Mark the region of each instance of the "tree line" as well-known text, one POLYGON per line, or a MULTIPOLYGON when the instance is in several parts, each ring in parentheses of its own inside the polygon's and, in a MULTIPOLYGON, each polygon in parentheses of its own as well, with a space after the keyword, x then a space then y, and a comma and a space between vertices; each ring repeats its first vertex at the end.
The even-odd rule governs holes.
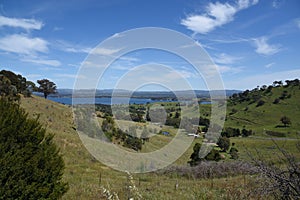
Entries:
POLYGON ((33 82, 27 81, 25 77, 13 73, 13 72, 2 70, 0 73, 0 159, 0 199, 60 199, 68 189, 68 184, 62 180, 64 168, 64 161, 56 145, 53 141, 53 135, 46 132, 46 129, 42 126, 37 118, 33 119, 29 117, 25 110, 21 108, 19 102, 21 94, 29 98, 35 86, 33 82))
POLYGON ((56 93, 56 84, 50 80, 46 79, 37 80, 37 83, 40 85, 37 87, 34 82, 28 80, 20 74, 16 74, 13 72, 5 70, 1 70, 0 73, 0 96, 4 98, 9 98, 9 100, 19 100, 20 98, 20 94, 21 94, 26 97, 30 97, 33 91, 34 92, 39 92, 43 93, 45 98, 47 98, 49 94, 53 94, 56 93))
MULTIPOLYGON (((248 104, 257 103, 257 107, 261 106, 265 103, 263 99, 262 100, 263 95, 266 95, 272 93, 273 88, 282 87, 286 88, 291 87, 299 87, 300 89, 300 81, 299 79, 295 79, 293 80, 287 80, 285 81, 286 85, 281 81, 274 81, 272 85, 266 86, 268 85, 264 85, 260 87, 258 86, 255 88, 251 90, 246 90, 242 92, 233 94, 229 98, 229 103, 236 105, 237 103, 248 102, 250 103, 248 104)), ((278 98, 274 100, 273 104, 278 104, 280 100, 283 100, 291 97, 291 94, 288 94, 287 91, 283 91, 282 95, 278 98)))

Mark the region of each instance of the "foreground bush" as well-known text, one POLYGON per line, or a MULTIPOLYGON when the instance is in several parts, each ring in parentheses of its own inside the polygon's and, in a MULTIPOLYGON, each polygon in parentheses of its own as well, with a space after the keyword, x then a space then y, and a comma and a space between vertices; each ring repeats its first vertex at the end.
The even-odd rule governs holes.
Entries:
MULTIPOLYGON (((296 158, 296 156, 290 153, 283 148, 279 146, 274 139, 274 143, 277 151, 274 151, 273 156, 277 156, 281 161, 280 167, 271 161, 267 161, 267 159, 258 152, 258 156, 255 157, 249 154, 256 165, 259 172, 261 176, 257 179, 260 186, 257 190, 252 192, 264 195, 272 195, 276 199, 285 199, 289 200, 296 199, 300 199, 300 164, 296 158)), ((298 153, 300 151, 300 144, 298 141, 297 146, 298 153)))
POLYGON ((40 124, 37 119, 29 119, 24 110, 19 107, 19 105, 0 99, 0 183, 0 199, 59 199, 67 190, 69 186, 61 180, 63 174, 64 164, 63 160, 56 146, 53 142, 53 135, 46 134, 45 130, 40 124))

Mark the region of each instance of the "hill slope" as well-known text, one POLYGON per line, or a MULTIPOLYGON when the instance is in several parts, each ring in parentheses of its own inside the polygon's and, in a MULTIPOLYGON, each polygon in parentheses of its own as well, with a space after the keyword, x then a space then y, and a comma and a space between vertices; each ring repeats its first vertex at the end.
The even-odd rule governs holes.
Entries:
MULTIPOLYGON (((21 105, 29 114, 29 116, 35 117, 39 116, 39 121, 47 128, 47 132, 55 135, 54 140, 60 149, 64 159, 66 168, 64 175, 65 180, 69 183, 70 189, 62 199, 94 199, 99 196, 100 192, 99 181, 99 174, 101 173, 103 177, 103 181, 105 182, 107 178, 110 179, 117 180, 118 177, 126 179, 126 175, 109 169, 94 159, 84 147, 74 127, 72 116, 72 111, 70 107, 39 97, 33 96, 29 98, 22 98, 21 105)), ((115 182, 110 180, 113 184, 115 182)), ((119 188, 122 188, 121 184, 119 188)))
POLYGON ((300 95, 300 84, 291 84, 289 85, 281 85, 258 88, 238 94, 232 96, 228 102, 226 126, 237 127, 241 128, 245 127, 248 129, 253 129, 256 133, 265 135, 269 131, 287 133, 287 136, 294 137, 300 130, 300 101, 299 103, 300 95), (280 120, 284 116, 289 118, 291 122, 290 126, 285 127, 280 120))
MULTIPOLYGON (((74 127, 71 107, 54 102, 34 95, 33 97, 21 99, 21 106, 33 117, 39 116, 40 122, 47 128, 47 132, 55 135, 54 139, 61 150, 66 166, 64 178, 69 184, 70 189, 62 199, 105 199, 102 195, 102 187, 110 188, 108 189, 117 193, 121 199, 126 199, 128 192, 128 177, 125 173, 116 171, 103 165, 93 158, 83 145, 74 127)), ((211 187, 212 180, 195 179, 191 177, 183 177, 179 175, 164 175, 157 173, 142 174, 134 175, 135 182, 144 199, 197 199, 201 197, 213 199, 223 199, 226 197, 234 197, 230 191, 224 192, 224 188, 230 187, 232 191, 236 189, 242 191, 240 195, 247 194, 251 189, 251 187, 241 187, 240 182, 251 182, 252 178, 245 176, 236 176, 224 179, 222 178, 214 179, 214 188, 211 187), (173 186, 179 182, 179 187, 176 191, 173 186)), ((259 124, 257 130, 263 127, 263 123, 270 123, 266 120, 256 120, 257 116, 252 114, 257 109, 266 116, 267 111, 264 112, 260 109, 276 106, 286 106, 289 116, 290 106, 285 103, 290 103, 299 109, 299 106, 293 96, 299 99, 299 92, 295 88, 290 91, 292 95, 290 99, 283 100, 279 105, 274 105, 270 103, 257 108, 253 105, 245 102, 229 105, 229 108, 239 109, 236 113, 229 116, 227 123, 232 123, 233 125, 242 126, 242 121, 235 118, 245 118, 243 107, 249 106, 251 124, 246 126, 253 127, 259 124)), ((273 149, 274 144, 270 140, 266 141, 261 139, 253 138, 232 138, 232 142, 236 142, 236 147, 240 150, 241 158, 246 158, 247 153, 242 148, 244 147, 261 149, 269 155, 273 153, 273 149)), ((287 145, 293 147, 292 152, 296 152, 295 144, 296 140, 278 141, 279 145, 287 145)), ((187 160, 191 154, 193 145, 189 149, 179 160, 187 160)), ((298 125, 296 121, 296 117, 290 116, 293 124, 290 128, 294 129, 298 125)), ((273 91, 276 96, 280 94, 280 88, 273 91)), ((274 123, 279 124, 278 117, 274 117, 274 123)), ((283 111, 282 107, 279 111, 283 111)))

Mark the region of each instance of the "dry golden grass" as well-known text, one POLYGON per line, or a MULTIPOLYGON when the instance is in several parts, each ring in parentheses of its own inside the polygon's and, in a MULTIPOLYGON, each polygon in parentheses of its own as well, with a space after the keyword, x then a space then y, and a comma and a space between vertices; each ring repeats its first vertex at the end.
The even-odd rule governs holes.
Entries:
MULTIPOLYGON (((115 193, 119 199, 125 199, 128 195, 128 174, 116 171, 102 164, 93 158, 83 145, 75 129, 72 116, 72 109, 68 106, 59 104, 39 97, 34 96, 30 98, 22 98, 21 104, 32 117, 38 116, 42 124, 46 127, 48 132, 55 135, 55 141, 59 147, 63 156, 65 163, 65 167, 64 179, 69 183, 70 189, 62 199, 108 199, 103 194, 103 188, 108 189, 111 193, 115 193)), ((247 196, 250 191, 257 186, 254 183, 254 178, 249 176, 240 176, 216 179, 203 179, 203 180, 173 176, 164 175, 160 175, 156 173, 149 173, 145 174, 133 174, 131 178, 143 199, 211 199, 258 199, 258 196, 251 197, 247 196)), ((177 164, 185 165, 192 151, 192 145, 189 150, 177 161, 177 164)), ((160 146, 159 141, 161 137, 153 137, 153 144, 160 146)), ((250 138, 242 142, 247 142, 249 147, 255 143, 250 138)), ((235 139, 236 145, 242 145, 239 139, 235 139)), ((155 148, 146 146, 150 150, 155 148)), ((196 140, 201 142, 201 139, 196 140)))

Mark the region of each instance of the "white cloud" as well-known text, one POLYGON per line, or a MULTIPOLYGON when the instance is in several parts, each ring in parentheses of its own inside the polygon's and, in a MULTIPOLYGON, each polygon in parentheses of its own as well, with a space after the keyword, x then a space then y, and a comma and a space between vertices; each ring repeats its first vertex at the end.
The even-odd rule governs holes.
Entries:
POLYGON ((239 57, 236 57, 223 53, 222 54, 216 55, 213 60, 216 64, 216 66, 219 72, 223 74, 226 73, 237 73, 241 71, 242 71, 242 67, 238 67, 228 66, 234 64, 235 64, 235 62, 243 58, 239 57))
POLYGON ((75 47, 67 47, 63 48, 64 51, 72 53, 84 53, 88 54, 90 53, 96 55, 100 55, 109 56, 120 51, 120 49, 115 49, 101 48, 97 48, 93 49, 88 47, 79 47, 73 46, 75 47))
POLYGON ((89 53, 91 50, 91 48, 80 48, 68 47, 64 49, 64 51, 74 53, 89 53))
POLYGON ((94 49, 91 51, 92 54, 101 55, 107 56, 112 55, 115 53, 119 52, 121 49, 117 49, 105 48, 100 48, 98 47, 94 49))
POLYGON ((241 72, 243 68, 241 67, 235 67, 224 65, 217 65, 217 67, 218 71, 222 74, 227 73, 235 74, 241 72))
POLYGON ((197 33, 205 34, 213 30, 217 27, 219 27, 230 22, 234 19, 234 15, 239 11, 247 8, 258 3, 258 0, 239 0, 234 4, 215 2, 217 3, 209 3, 207 7, 205 9, 205 13, 201 14, 202 15, 193 14, 189 16, 181 21, 181 24, 185 26, 189 29, 197 33))
POLYGON ((213 61, 219 64, 232 64, 238 60, 243 59, 239 57, 236 57, 223 53, 221 54, 220 54, 214 57, 216 58, 212 59, 215 60, 213 61))
POLYGON ((22 61, 27 62, 29 62, 41 65, 45 65, 57 67, 61 65, 61 62, 57 60, 40 59, 39 59, 22 59, 22 61))
POLYGON ((269 68, 273 66, 275 63, 273 62, 271 63, 270 63, 266 65, 265 64, 265 68, 269 68))
POLYGON ((5 26, 13 27, 18 28, 22 28, 28 30, 33 29, 40 30, 42 28, 43 24, 42 22, 32 19, 16 18, 9 18, 4 16, 0 16, 0 27, 5 26))
POLYGON ((176 70, 176 73, 179 74, 184 78, 188 78, 197 77, 195 74, 189 71, 185 70, 176 70))
POLYGON ((69 63, 68 66, 75 67, 77 68, 80 67, 80 64, 75 64, 69 63))
POLYGON ((22 54, 26 54, 31 55, 29 54, 34 54, 37 52, 47 52, 48 50, 48 42, 40 38, 30 38, 24 35, 16 34, 12 35, 9 35, 2 38, 0 38, 0 50, 1 50, 14 53, 22 54))
POLYGON ((141 60, 138 58, 126 56, 122 56, 118 59, 125 61, 132 62, 136 62, 141 60))
POLYGON ((256 45, 256 52, 259 54, 269 56, 267 55, 272 55, 278 53, 280 51, 280 47, 277 45, 272 45, 267 43, 268 41, 269 40, 265 37, 262 37, 254 39, 255 47, 256 45))
POLYGON ((57 40, 55 41, 51 44, 53 47, 62 51, 73 53, 85 53, 85 54, 89 53, 92 49, 92 48, 81 46, 83 45, 73 44, 63 40, 57 40))
POLYGON ((81 53, 99 55, 110 56, 120 51, 122 49, 105 48, 95 47, 97 48, 86 47, 76 44, 72 44, 68 42, 62 40, 58 40, 52 45, 55 47, 63 51, 73 53, 81 53))

